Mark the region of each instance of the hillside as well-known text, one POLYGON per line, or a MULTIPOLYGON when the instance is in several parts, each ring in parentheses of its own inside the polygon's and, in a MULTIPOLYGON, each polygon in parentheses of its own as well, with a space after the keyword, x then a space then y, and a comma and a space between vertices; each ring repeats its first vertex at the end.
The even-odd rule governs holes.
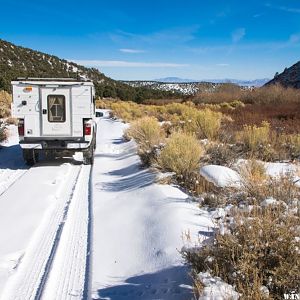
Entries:
POLYGON ((266 78, 250 80, 226 79, 205 79, 199 80, 189 79, 185 79, 177 77, 164 77, 166 78, 154 79, 153 81, 161 82, 166 83, 201 83, 205 82, 212 83, 232 83, 240 86, 257 87, 263 86, 264 84, 270 80, 271 79, 266 78))
MULTIPOLYGON (((184 96, 192 96, 200 92, 214 92, 218 87, 226 85, 231 85, 231 83, 225 82, 170 82, 148 81, 121 81, 124 83, 132 87, 139 88, 143 87, 144 88, 148 88, 153 90, 165 92, 178 93, 184 96)), ((253 89, 253 86, 243 85, 236 85, 237 87, 239 86, 241 90, 253 89)))
POLYGON ((209 91, 213 91, 218 84, 213 83, 209 83, 187 82, 168 82, 148 81, 123 81, 123 83, 133 87, 143 87, 150 88, 154 90, 160 91, 175 92, 179 93, 183 95, 193 95, 200 91, 201 90, 209 91))
POLYGON ((285 87, 287 87, 300 88, 300 61, 297 62, 297 63, 288 68, 284 68, 286 69, 281 73, 279 74, 277 73, 272 80, 267 83, 266 85, 277 84, 279 84, 285 87))
POLYGON ((143 87, 135 88, 121 82, 112 79, 106 76, 98 70, 94 68, 88 68, 55 56, 19 46, 17 46, 9 42, 0 39, 0 90, 2 89, 7 91, 11 90, 10 81, 18 77, 59 77, 70 78, 84 77, 93 80, 96 88, 96 95, 99 97, 106 97, 119 98, 123 100, 132 100, 138 102, 151 98, 164 98, 177 97, 180 95, 173 91, 169 92, 166 91, 154 90, 148 87, 143 87))

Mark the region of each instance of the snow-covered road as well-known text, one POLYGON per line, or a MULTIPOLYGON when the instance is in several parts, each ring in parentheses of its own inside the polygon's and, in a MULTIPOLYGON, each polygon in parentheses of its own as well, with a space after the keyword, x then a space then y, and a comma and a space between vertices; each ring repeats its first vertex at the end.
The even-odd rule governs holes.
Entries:
POLYGON ((4 155, 0 163, 1 169, 0 175, 4 173, 21 173, 19 177, 14 176, 10 184, 3 184, 4 180, 1 181, 2 192, 0 198, 0 228, 1 232, 0 239, 0 299, 6 300, 49 299, 80 299, 87 298, 88 292, 88 284, 89 246, 89 196, 90 166, 85 166, 72 159, 62 159, 51 162, 44 161, 29 169, 25 167, 21 157, 21 152, 17 145, 10 143, 1 150, 4 155))
POLYGON ((94 299, 130 300, 143 299, 192 299, 191 280, 183 263, 179 251, 183 245, 182 236, 186 234, 197 240, 201 232, 205 233, 213 225, 208 214, 204 211, 200 211, 196 204, 189 201, 187 195, 174 187, 155 183, 155 174, 141 167, 134 142, 124 142, 122 137, 125 124, 102 117, 99 123, 94 167, 84 166, 74 159, 61 159, 51 162, 43 161, 29 169, 23 164, 20 148, 13 139, 0 150, 0 300, 19 299, 87 299, 90 295, 94 299))

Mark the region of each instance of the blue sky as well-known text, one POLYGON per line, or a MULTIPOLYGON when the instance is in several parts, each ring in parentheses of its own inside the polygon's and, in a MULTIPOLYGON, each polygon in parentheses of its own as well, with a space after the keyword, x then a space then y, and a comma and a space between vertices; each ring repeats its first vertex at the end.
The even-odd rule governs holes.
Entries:
POLYGON ((183 1, 151 0, 126 0, 85 1, 69 0, 34 0, 28 1, 0 0, 1 13, 0 24, 0 37, 13 43, 38 50, 89 66, 95 66, 107 75, 115 79, 151 79, 172 76, 195 79, 235 78, 239 79, 272 78, 276 71, 280 71, 300 60, 300 0, 251 1, 221 0, 202 1, 190 0, 183 1))

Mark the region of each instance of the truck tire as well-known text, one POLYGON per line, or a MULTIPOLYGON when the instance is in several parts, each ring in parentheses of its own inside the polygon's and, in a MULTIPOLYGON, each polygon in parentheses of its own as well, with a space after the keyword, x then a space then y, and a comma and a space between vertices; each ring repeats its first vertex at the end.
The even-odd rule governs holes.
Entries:
POLYGON ((88 150, 83 152, 83 164, 86 165, 93 165, 94 161, 94 146, 95 145, 91 144, 88 150))
POLYGON ((34 149, 23 149, 23 157, 27 165, 31 166, 35 164, 38 160, 38 158, 39 156, 37 151, 34 151, 34 149))
POLYGON ((96 148, 96 138, 95 136, 94 142, 94 146, 93 147, 95 151, 96 148))

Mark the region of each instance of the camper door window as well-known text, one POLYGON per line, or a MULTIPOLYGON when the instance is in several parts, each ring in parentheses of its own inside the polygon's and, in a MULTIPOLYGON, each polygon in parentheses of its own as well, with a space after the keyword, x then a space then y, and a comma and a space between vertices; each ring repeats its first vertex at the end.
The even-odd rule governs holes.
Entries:
POLYGON ((49 95, 47 96, 48 116, 48 121, 51 122, 65 122, 66 118, 65 95, 49 95))

